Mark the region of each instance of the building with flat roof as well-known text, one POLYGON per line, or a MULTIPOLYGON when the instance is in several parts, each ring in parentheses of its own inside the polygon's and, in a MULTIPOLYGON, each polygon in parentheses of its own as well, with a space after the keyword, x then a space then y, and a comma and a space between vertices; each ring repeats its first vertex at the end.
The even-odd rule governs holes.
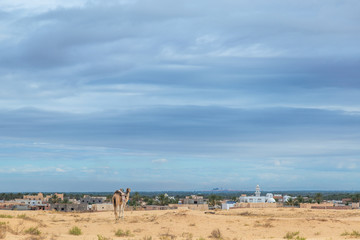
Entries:
POLYGON ((53 210, 64 212, 83 212, 88 210, 88 205, 86 204, 61 204, 57 203, 59 204, 51 204, 50 209, 53 210))
POLYGON ((274 203, 276 202, 274 198, 272 193, 267 193, 266 196, 261 196, 260 188, 258 184, 256 187, 255 195, 253 196, 240 196, 239 201, 240 199, 240 203, 274 203))
POLYGON ((44 199, 44 197, 42 193, 41 192, 36 195, 23 195, 23 199, 26 200, 34 200, 43 201, 44 199))

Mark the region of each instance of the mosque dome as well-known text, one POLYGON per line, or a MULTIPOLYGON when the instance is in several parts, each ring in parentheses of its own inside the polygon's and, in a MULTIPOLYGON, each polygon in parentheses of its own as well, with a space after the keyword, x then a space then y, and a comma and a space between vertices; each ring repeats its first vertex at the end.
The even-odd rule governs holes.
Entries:
POLYGON ((273 198, 268 198, 267 201, 267 203, 276 203, 275 199, 273 198))

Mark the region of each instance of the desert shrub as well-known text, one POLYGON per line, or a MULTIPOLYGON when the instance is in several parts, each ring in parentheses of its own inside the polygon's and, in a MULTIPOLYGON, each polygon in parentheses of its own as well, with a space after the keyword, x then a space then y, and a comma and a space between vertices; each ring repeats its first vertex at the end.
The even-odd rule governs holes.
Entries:
POLYGON ((258 221, 256 221, 254 225, 254 227, 263 227, 268 228, 275 227, 270 223, 272 222, 268 222, 264 223, 263 224, 258 221))
POLYGON ((155 215, 150 215, 152 216, 148 217, 148 221, 150 222, 153 222, 157 220, 157 216, 155 215))
POLYGON ((141 239, 144 240, 152 240, 152 236, 145 236, 141 239))
POLYGON ((176 238, 176 236, 172 234, 169 233, 169 230, 167 233, 163 234, 162 233, 159 237, 160 240, 175 240, 176 238))
POLYGON ((358 231, 352 230, 354 231, 350 232, 345 231, 345 232, 340 235, 342 236, 348 236, 354 238, 360 238, 360 233, 358 231))
POLYGON ((211 233, 210 237, 213 238, 218 239, 222 239, 222 235, 219 229, 214 229, 211 233))
POLYGON ((69 234, 74 235, 81 235, 82 233, 81 229, 76 226, 75 226, 69 230, 69 234))
POLYGON ((187 240, 192 240, 193 236, 193 234, 188 232, 183 232, 182 235, 183 238, 187 240))
POLYGON ((27 217, 26 214, 21 214, 17 215, 17 218, 25 219, 27 217))
POLYGON ((205 238, 201 237, 196 240, 205 240, 205 238))
POLYGON ((284 235, 284 239, 295 239, 293 238, 299 234, 299 230, 298 232, 287 232, 285 236, 284 235))
POLYGON ((111 239, 101 235, 97 235, 98 239, 99 240, 111 240, 111 239))
POLYGON ((4 214, 0 214, 0 218, 13 218, 13 216, 4 214))
POLYGON ((27 229, 24 231, 26 234, 36 235, 40 235, 41 233, 41 231, 36 227, 31 227, 27 229))
POLYGON ((126 237, 124 236, 128 237, 132 235, 131 234, 130 230, 123 231, 122 229, 118 229, 115 233, 116 236, 121 237, 126 237))

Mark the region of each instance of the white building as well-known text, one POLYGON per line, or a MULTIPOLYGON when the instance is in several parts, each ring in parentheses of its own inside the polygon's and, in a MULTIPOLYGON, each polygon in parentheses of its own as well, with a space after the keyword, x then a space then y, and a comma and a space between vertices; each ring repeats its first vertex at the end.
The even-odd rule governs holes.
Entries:
POLYGON ((35 206, 37 205, 41 205, 42 203, 42 201, 40 200, 23 199, 15 199, 15 202, 22 204, 35 206))
POLYGON ((236 202, 234 201, 225 201, 227 202, 223 202, 222 205, 222 209, 225 210, 223 209, 229 210, 230 208, 235 206, 236 202))
POLYGON ((295 200, 296 198, 297 197, 293 197, 288 195, 284 195, 283 198, 283 202, 285 202, 283 203, 288 202, 289 199, 295 200))
POLYGON ((260 188, 258 184, 256 187, 255 196, 241 196, 239 199, 241 204, 242 203, 274 203, 276 202, 274 198, 272 193, 267 193, 266 196, 261 196, 260 188))

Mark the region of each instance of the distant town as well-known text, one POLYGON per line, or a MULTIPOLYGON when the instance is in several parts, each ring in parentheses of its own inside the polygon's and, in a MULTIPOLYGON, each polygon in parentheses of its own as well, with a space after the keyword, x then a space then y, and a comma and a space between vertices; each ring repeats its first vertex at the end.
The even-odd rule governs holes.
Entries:
MULTIPOLYGON (((131 195, 126 207, 127 211, 182 209, 200 210, 203 211, 220 209, 225 210, 240 208, 300 208, 323 209, 334 209, 343 210, 360 208, 360 193, 340 192, 300 192, 290 194, 265 192, 263 195, 259 185, 257 185, 253 194, 246 192, 221 191, 217 188, 212 191, 202 193, 176 192, 163 193, 155 192, 136 192, 131 195)), ((45 210, 67 212, 106 211, 113 211, 114 208, 111 202, 112 194, 108 193, 51 193, 47 194, 41 193, 0 193, 0 210, 26 210, 43 211, 45 210)))

